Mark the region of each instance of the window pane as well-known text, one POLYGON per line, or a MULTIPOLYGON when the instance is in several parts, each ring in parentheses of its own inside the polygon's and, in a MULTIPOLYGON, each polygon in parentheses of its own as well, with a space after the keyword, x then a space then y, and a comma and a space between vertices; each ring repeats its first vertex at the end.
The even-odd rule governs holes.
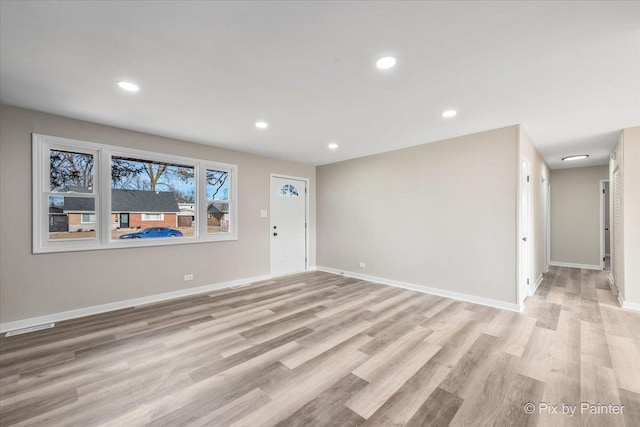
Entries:
POLYGON ((82 216, 82 223, 95 223, 95 214, 89 213, 83 213, 82 216))
POLYGON ((195 168, 191 166, 165 163, 133 158, 117 157, 112 157, 111 172, 112 190, 111 199, 111 239, 133 239, 194 236, 196 223, 195 210, 187 207, 195 205, 195 168))
POLYGON ((96 237, 95 208, 95 200, 92 198, 86 198, 59 196, 49 196, 48 225, 48 232, 49 240, 74 239, 92 239, 96 237), (94 221, 84 221, 85 218, 90 219, 94 221))
POLYGON ((299 196, 299 195, 298 191, 294 185, 286 184, 279 190, 279 195, 284 196, 290 196, 295 197, 299 196))
POLYGON ((49 186, 51 192, 92 192, 93 188, 94 156, 90 154, 80 153, 58 150, 50 150, 49 155, 50 169, 49 186))
POLYGON ((229 210, 229 173, 226 171, 213 170, 207 169, 207 186, 206 190, 207 196, 207 227, 208 233, 215 233, 228 232, 230 219, 229 210))
POLYGON ((164 220, 164 215, 162 214, 142 214, 142 220, 145 221, 160 221, 164 220))

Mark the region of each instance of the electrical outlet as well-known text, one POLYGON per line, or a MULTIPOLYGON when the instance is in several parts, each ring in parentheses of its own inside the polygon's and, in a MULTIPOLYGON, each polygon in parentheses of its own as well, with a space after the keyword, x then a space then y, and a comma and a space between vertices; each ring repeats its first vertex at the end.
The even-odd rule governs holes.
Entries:
POLYGON ((193 274, 188 274, 184 275, 184 281, 192 281, 194 278, 193 274))
POLYGON ((360 262, 359 265, 359 267, 364 269, 365 267, 366 269, 366 263, 364 262, 360 262))

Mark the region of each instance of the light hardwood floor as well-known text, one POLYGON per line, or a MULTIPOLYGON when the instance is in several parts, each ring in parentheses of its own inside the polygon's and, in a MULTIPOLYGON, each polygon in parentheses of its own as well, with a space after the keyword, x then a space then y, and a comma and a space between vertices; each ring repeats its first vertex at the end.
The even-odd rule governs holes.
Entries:
POLYGON ((640 314, 619 309, 603 272, 553 267, 520 314, 319 272, 305 273, 234 290, 228 290, 58 323, 55 329, 0 340, 0 425, 223 426, 309 426, 407 425, 411 426, 512 425, 553 425, 640 426, 640 314), (624 405, 621 415, 581 413, 581 402, 624 405), (539 413, 540 401, 552 405, 578 405, 574 415, 539 413), (532 416, 525 413, 524 406, 528 401, 536 405, 532 416))

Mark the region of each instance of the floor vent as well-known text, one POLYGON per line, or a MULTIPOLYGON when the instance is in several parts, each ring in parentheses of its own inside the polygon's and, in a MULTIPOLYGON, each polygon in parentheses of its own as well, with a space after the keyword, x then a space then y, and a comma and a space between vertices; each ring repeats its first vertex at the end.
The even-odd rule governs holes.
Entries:
POLYGON ((10 331, 5 334, 5 337, 7 337, 19 335, 33 332, 52 328, 55 326, 55 323, 51 322, 53 323, 48 323, 44 324, 16 330, 10 331))
POLYGON ((251 283, 246 283, 248 284, 240 284, 229 287, 232 289, 236 289, 240 288, 247 287, 251 286, 251 283))

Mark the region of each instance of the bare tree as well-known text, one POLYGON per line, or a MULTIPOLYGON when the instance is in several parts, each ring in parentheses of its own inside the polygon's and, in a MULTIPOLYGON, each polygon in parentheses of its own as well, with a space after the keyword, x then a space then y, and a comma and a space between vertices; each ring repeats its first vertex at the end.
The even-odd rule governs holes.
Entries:
POLYGON ((223 187, 227 181, 229 176, 228 172, 212 170, 207 170, 207 185, 213 187, 212 199, 215 200, 218 193, 223 187))
POLYGON ((152 163, 144 163, 143 171, 149 179, 149 191, 156 191, 156 186, 159 184, 162 177, 168 170, 168 165, 164 164, 152 163))
POLYGON ((134 189, 144 189, 148 190, 148 188, 140 188, 144 186, 143 181, 140 176, 144 169, 144 164, 138 161, 137 161, 124 158, 112 157, 111 171, 112 185, 116 188, 120 188, 124 189, 129 188, 132 186, 137 187, 134 189))
MULTIPOLYGON (((207 186, 211 188, 213 192, 211 197, 215 200, 216 197, 219 192, 225 185, 229 177, 229 173, 225 171, 211 170, 207 169, 206 174, 207 186)), ((179 167, 175 173, 178 178, 184 182, 190 182, 194 177, 195 172, 193 168, 189 168, 179 167)), ((209 193, 210 188, 207 188, 207 195, 209 193)))
POLYGON ((53 191, 67 191, 75 186, 78 189, 88 189, 93 187, 93 175, 94 159, 92 154, 68 152, 66 151, 50 150, 50 189, 53 191))

